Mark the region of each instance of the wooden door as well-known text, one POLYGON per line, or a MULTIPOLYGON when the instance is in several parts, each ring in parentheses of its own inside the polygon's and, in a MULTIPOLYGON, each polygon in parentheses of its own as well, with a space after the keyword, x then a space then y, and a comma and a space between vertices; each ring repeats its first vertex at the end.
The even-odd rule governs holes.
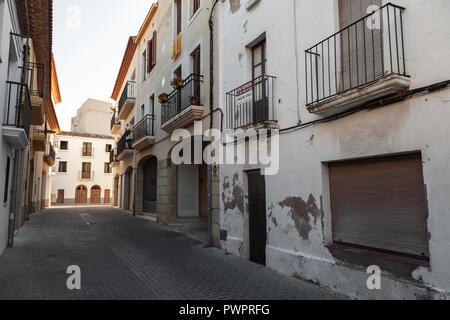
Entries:
POLYGON ((64 189, 59 189, 58 192, 57 200, 57 204, 64 204, 64 189))
POLYGON ((253 97, 253 123, 259 123, 257 122, 268 120, 268 95, 265 76, 266 74, 267 63, 266 52, 266 41, 264 40, 254 47, 252 49, 252 55, 253 97))
POLYGON ((104 192, 104 203, 106 204, 110 204, 111 200, 110 201, 111 195, 110 193, 112 192, 108 189, 107 188, 104 192))
POLYGON ((87 204, 87 188, 83 186, 77 188, 75 194, 75 204, 87 204))
POLYGON ((101 189, 91 189, 91 204, 100 204, 101 202, 101 189))
POLYGON ((266 251, 267 237, 266 206, 265 183, 265 178, 260 173, 260 171, 248 172, 249 204, 249 221, 250 255, 251 261, 264 265, 266 264, 266 251))

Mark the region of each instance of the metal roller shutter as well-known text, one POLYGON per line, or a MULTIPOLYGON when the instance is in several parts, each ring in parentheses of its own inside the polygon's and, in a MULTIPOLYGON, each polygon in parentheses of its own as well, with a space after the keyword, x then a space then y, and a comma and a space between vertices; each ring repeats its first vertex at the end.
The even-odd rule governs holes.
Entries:
POLYGON ((429 257, 427 222, 428 215, 425 194, 421 154, 416 154, 405 155, 336 163, 329 164, 329 170, 332 216, 333 239, 335 243, 341 243, 354 245, 386 251, 422 257, 429 257))

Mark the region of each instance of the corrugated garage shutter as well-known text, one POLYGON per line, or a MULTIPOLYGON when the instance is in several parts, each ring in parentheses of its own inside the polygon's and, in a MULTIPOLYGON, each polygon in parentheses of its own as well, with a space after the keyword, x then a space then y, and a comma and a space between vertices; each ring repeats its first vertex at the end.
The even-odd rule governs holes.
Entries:
POLYGON ((329 164, 329 170, 332 216, 333 239, 335 243, 341 243, 416 256, 429 257, 427 224, 427 207, 425 197, 425 190, 422 169, 422 162, 420 153, 405 155, 336 163, 329 164))

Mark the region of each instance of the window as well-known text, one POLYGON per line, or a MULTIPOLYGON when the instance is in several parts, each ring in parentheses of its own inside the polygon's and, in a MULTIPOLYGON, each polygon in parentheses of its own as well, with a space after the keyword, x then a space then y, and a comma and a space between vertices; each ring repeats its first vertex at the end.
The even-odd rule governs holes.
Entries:
POLYGON ((199 9, 200 7, 200 0, 191 0, 192 8, 192 12, 191 17, 194 16, 199 9))
POLYGON ((176 35, 180 34, 182 30, 182 0, 175 0, 175 27, 176 35))
POLYGON ((8 201, 9 187, 10 166, 11 159, 10 158, 10 157, 7 157, 6 170, 4 188, 5 186, 4 193, 4 203, 5 205, 8 201))
POLYGON ((110 168, 109 163, 105 162, 104 165, 104 172, 105 174, 109 174, 112 173, 112 169, 110 168))
POLYGON ((110 144, 106 144, 105 148, 105 152, 109 153, 109 151, 110 153, 112 149, 112 145, 110 144))
POLYGON ((267 62, 266 53, 266 41, 264 40, 252 48, 252 77, 253 79, 257 79, 257 78, 265 75, 266 73, 267 62))
POLYGON ((91 157, 92 155, 92 143, 88 142, 83 142, 82 155, 82 156, 87 157, 91 157))
POLYGON ((81 178, 84 179, 90 179, 91 177, 91 163, 89 162, 83 162, 82 165, 82 174, 81 178))
POLYGON ((195 76, 194 77, 193 96, 198 99, 200 98, 200 80, 198 76, 201 75, 201 50, 199 45, 191 54, 192 66, 192 72, 195 76))
POLYGON ((155 97, 154 93, 151 97, 150 95, 149 103, 150 103, 149 107, 150 113, 150 115, 154 115, 154 109, 155 101, 155 97))
POLYGON ((68 150, 68 141, 60 141, 60 150, 68 150))
POLYGON ((67 173, 67 162, 65 161, 60 161, 59 163, 58 172, 63 173, 67 173))
POLYGON ((149 73, 153 70, 156 65, 156 59, 157 39, 157 32, 155 31, 154 30, 152 39, 147 43, 148 60, 147 67, 147 72, 149 73))
POLYGON ((141 107, 140 114, 141 120, 145 115, 145 104, 142 104, 141 107))
POLYGON ((142 79, 141 79, 143 83, 146 79, 146 75, 147 67, 146 68, 147 63, 146 62, 147 58, 147 54, 146 50, 145 50, 142 55, 142 79))

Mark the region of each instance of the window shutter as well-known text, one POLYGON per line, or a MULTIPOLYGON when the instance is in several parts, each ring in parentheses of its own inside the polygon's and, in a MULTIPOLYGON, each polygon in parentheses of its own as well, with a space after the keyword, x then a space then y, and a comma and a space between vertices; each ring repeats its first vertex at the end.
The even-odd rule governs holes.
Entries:
POLYGON ((152 71, 152 54, 153 48, 152 43, 153 45, 153 39, 149 41, 147 41, 147 50, 148 54, 147 55, 147 73, 151 73, 149 72, 152 71))
POLYGON ((153 33, 152 44, 152 70, 156 65, 156 61, 157 43, 157 33, 156 29, 153 33))

